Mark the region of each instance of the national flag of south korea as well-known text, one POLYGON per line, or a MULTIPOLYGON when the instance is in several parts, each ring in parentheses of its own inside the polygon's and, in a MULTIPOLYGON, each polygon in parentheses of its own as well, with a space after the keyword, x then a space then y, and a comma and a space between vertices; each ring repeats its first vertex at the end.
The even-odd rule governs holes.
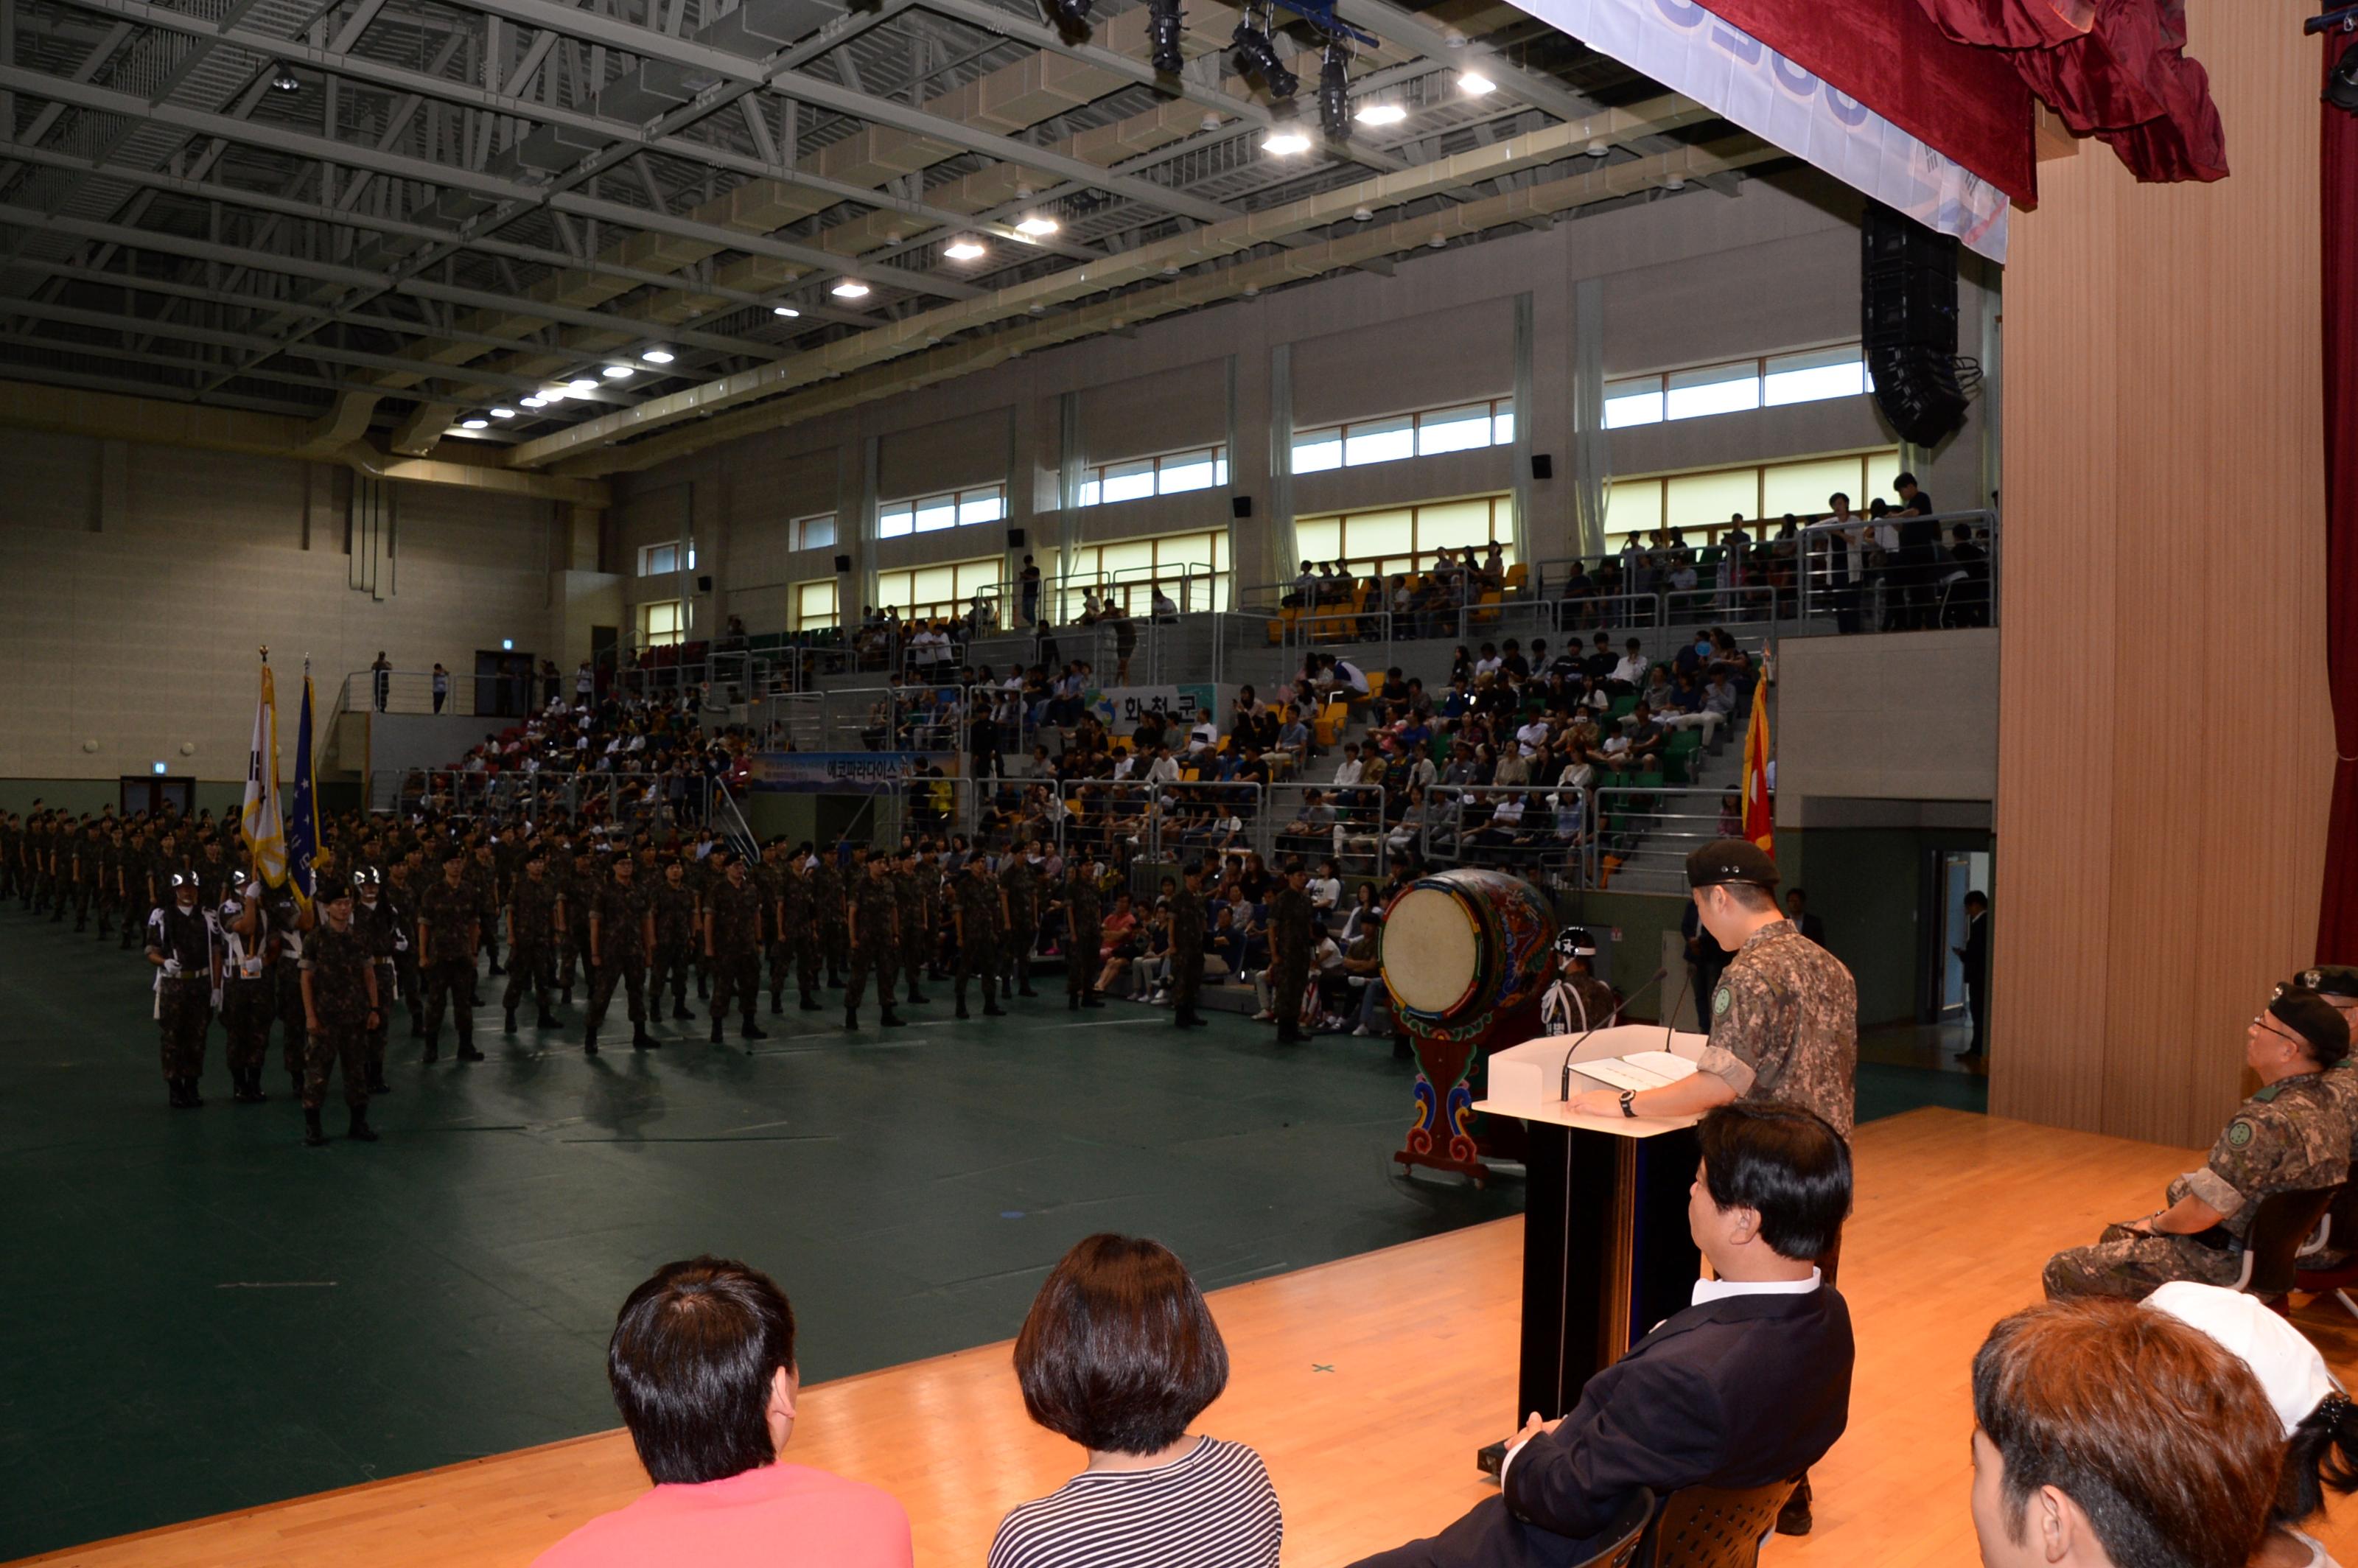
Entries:
POLYGON ((266 663, 261 667, 259 694, 241 817, 241 836, 264 880, 272 887, 284 884, 287 875, 287 854, 278 792, 274 674, 266 663))
POLYGON ((1768 769, 1771 749, 1767 696, 1768 684, 1765 673, 1756 687, 1753 706, 1746 740, 1744 774, 1743 836, 1764 851, 1773 852, 1773 814, 1768 769))

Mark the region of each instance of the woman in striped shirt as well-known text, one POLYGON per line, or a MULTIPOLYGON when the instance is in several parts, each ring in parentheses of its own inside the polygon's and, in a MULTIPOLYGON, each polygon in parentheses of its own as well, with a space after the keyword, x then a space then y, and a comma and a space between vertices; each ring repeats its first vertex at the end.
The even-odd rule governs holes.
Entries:
POLYGON ((1018 1506, 1002 1520, 990 1552, 988 1568, 1275 1568, 1283 1530, 1279 1502, 1260 1456, 1249 1446, 1193 1433, 1188 1426, 1225 1389, 1228 1368, 1225 1346, 1201 1292, 1175 1255, 1152 1240, 1099 1233, 1075 1245, 1043 1285, 1015 1346, 1015 1365, 1029 1415, 1087 1450, 1087 1467, 1051 1496, 1018 1506))

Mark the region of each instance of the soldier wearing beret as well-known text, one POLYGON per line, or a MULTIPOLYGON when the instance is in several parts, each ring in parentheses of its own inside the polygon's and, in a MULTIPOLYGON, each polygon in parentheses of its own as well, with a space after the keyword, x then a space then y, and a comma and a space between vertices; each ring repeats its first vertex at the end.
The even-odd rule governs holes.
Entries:
POLYGON ((2108 1226, 2097 1244, 2060 1252, 2047 1263, 2042 1279, 2048 1296, 2107 1295, 2138 1300, 2172 1280, 2233 1287, 2241 1273, 2244 1244, 2262 1199, 2276 1194, 2339 1185, 2349 1172, 2352 1135, 2349 1115, 2325 1080, 2325 1068, 2348 1054, 2350 1029, 2335 1008, 2312 989, 2281 989, 2246 1029, 2244 1059, 2264 1086, 2230 1119, 2201 1169, 2175 1177, 2165 1193, 2165 1207, 2137 1220, 2108 1226))
POLYGON ((722 1044, 724 1023, 733 1000, 741 1011, 741 1036, 749 1043, 767 1037, 754 1023, 761 988, 761 949, 765 913, 774 909, 774 898, 750 876, 742 858, 722 848, 708 857, 724 868, 702 914, 701 946, 714 977, 709 1040, 712 1044, 722 1044))
POLYGON ((348 1137, 364 1142, 378 1139, 366 1119, 369 1091, 365 1076, 367 1035, 380 1025, 382 1017, 375 950, 353 920, 354 889, 349 881, 321 888, 319 902, 324 916, 307 943, 299 966, 301 992, 306 1013, 307 1044, 301 1101, 305 1116, 307 1145, 317 1147, 328 1142, 320 1121, 330 1068, 340 1073, 348 1113, 348 1137))
POLYGON ((1700 848, 1687 858, 1687 876, 1700 921, 1734 956, 1704 1004, 1710 1037, 1695 1075, 1676 1084, 1639 1092, 1597 1090, 1574 1098, 1575 1108, 1628 1117, 1694 1115, 1732 1100, 1778 1100, 1811 1108, 1847 1139, 1854 1125, 1856 1053, 1856 991, 1850 971, 1784 916, 1774 899, 1778 872, 1768 854, 1744 839, 1722 839, 1700 848))

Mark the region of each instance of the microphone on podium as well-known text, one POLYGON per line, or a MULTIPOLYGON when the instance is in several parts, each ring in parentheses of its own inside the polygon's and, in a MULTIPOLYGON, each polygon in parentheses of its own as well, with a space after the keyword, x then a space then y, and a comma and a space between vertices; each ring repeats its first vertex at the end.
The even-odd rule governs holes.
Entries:
MULTIPOLYGON (((1572 1057, 1580 1046, 1598 1030, 1606 1026, 1606 1022, 1598 1022, 1573 1042, 1564 1055, 1560 1076, 1560 1101, 1569 1101, 1571 1092, 1572 1057)), ((1668 968, 1660 968, 1624 1000, 1622 1007, 1667 978, 1668 968)), ((1617 1017, 1620 1010, 1617 1008, 1606 1022, 1617 1017)))

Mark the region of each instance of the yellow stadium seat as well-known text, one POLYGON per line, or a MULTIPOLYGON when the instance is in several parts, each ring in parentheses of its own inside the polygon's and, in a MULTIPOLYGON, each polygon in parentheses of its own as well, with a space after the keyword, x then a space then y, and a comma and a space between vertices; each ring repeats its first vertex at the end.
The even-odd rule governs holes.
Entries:
POLYGON ((1504 579, 1504 587, 1509 592, 1520 591, 1528 581, 1528 570, 1525 563, 1518 562, 1509 568, 1504 579))

